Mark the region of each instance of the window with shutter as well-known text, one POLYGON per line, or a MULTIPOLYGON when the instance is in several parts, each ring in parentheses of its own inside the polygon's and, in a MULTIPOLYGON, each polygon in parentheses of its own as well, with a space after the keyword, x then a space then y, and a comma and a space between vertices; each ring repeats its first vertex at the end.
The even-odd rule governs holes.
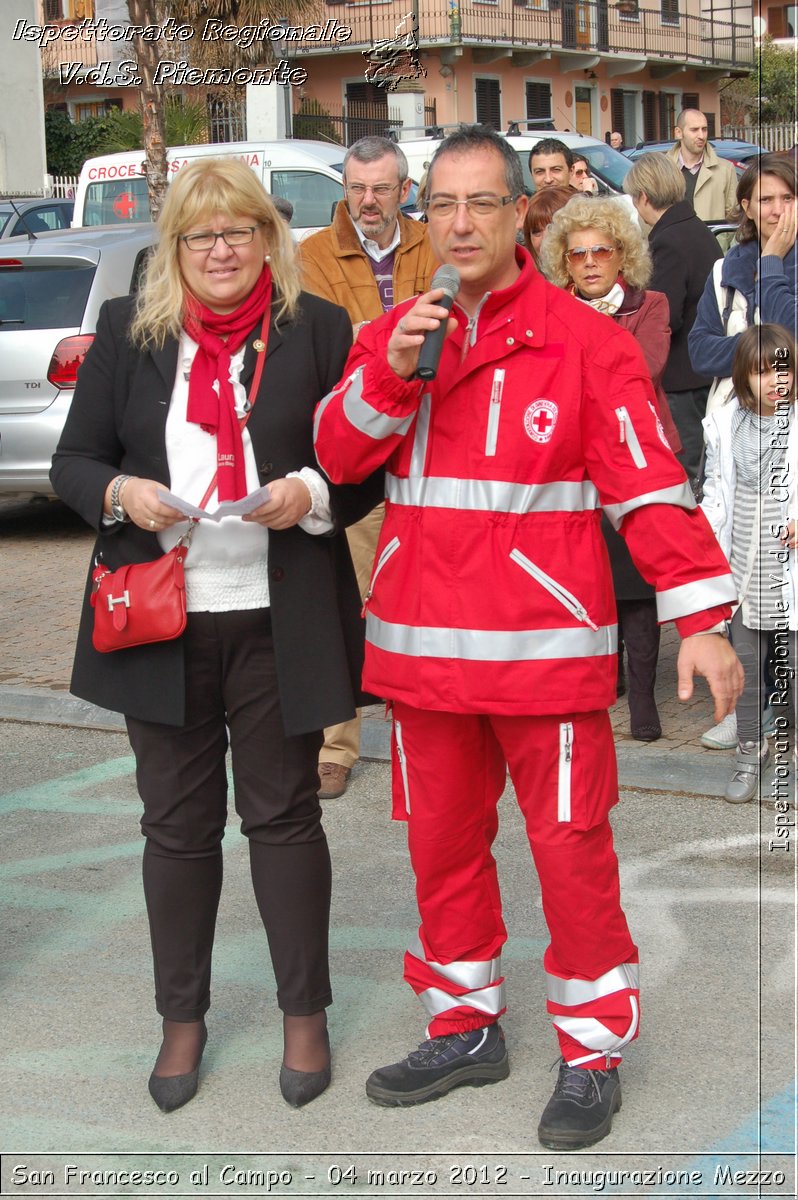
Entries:
POLYGON ((475 107, 477 123, 487 125, 498 131, 501 127, 500 85, 497 79, 478 78, 475 81, 475 107))
POLYGON ((661 10, 661 20, 663 25, 679 25, 679 0, 660 0, 661 10))
POLYGON ((551 89, 550 84, 541 82, 527 82, 525 90, 526 96, 526 120, 550 119, 552 114, 551 101, 551 89))
POLYGON ((643 137, 645 141, 654 141, 658 140, 657 118, 657 98, 656 93, 649 91, 643 91, 642 96, 643 120, 643 137))

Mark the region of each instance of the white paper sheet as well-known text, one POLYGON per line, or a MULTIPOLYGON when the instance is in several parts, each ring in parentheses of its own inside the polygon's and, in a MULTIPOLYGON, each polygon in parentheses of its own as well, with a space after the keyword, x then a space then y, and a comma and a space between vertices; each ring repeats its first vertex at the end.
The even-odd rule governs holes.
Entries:
POLYGON ((236 501, 222 501, 215 510, 202 509, 168 491, 158 490, 158 499, 176 509, 188 517, 200 518, 218 522, 229 516, 242 516, 255 510, 270 499, 269 487, 266 485, 236 501))

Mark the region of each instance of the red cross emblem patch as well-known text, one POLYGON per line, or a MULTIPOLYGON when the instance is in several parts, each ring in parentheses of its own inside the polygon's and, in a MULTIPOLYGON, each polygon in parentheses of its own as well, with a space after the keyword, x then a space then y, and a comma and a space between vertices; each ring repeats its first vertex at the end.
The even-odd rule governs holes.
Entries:
POLYGON ((548 442, 552 436, 558 419, 558 407, 553 401, 546 399, 538 399, 527 409, 524 415, 524 425, 526 432, 531 439, 538 443, 548 442))

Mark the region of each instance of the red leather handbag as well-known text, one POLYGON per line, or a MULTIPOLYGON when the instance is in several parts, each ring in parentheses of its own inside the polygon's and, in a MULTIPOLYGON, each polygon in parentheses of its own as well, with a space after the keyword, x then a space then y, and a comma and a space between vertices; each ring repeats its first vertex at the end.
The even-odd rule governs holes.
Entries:
MULTIPOLYGON (((104 653, 178 638, 183 632, 187 623, 184 566, 197 520, 191 517, 187 531, 170 551, 154 561, 127 565, 112 571, 97 557, 92 577, 91 603, 94 610, 93 645, 97 651, 104 653)), ((243 430, 251 414, 263 372, 269 316, 268 308, 262 322, 259 342, 255 343, 258 356, 249 395, 248 413, 238 421, 243 430)), ((198 506, 204 508, 213 492, 218 478, 216 473, 198 506)))
POLYGON ((93 646, 102 653, 178 638, 186 627, 186 601, 184 568, 194 521, 187 534, 181 538, 173 549, 152 562, 125 565, 114 571, 98 560, 93 571, 91 601, 94 611, 93 646))

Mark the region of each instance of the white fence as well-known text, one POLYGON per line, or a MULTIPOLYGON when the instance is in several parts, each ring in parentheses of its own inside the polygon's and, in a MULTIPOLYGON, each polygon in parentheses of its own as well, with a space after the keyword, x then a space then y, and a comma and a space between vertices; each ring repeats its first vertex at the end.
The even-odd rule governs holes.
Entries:
POLYGON ((78 183, 78 176, 64 176, 58 177, 49 175, 45 177, 46 185, 46 194, 51 197, 72 199, 75 196, 78 183))
POLYGON ((722 132, 722 137, 736 138, 756 144, 769 151, 782 151, 791 149, 798 141, 798 125, 789 122, 781 124, 760 125, 724 126, 722 132))

